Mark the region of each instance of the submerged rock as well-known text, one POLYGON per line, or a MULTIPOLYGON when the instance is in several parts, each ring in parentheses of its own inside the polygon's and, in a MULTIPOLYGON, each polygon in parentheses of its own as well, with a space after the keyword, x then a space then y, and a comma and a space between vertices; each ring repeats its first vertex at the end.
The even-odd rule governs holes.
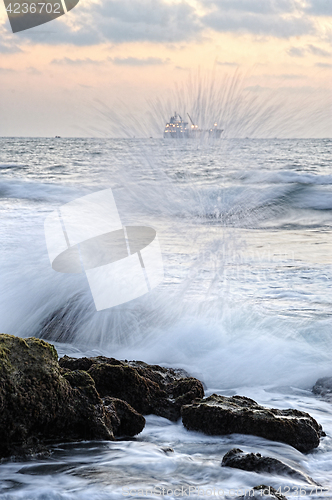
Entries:
POLYGON ((12 455, 22 455, 45 450, 45 446, 53 442, 72 441, 87 439, 114 440, 111 421, 95 388, 92 378, 85 372, 69 373, 61 374, 56 350, 53 346, 42 340, 34 338, 24 339, 0 333, 0 457, 6 457, 12 455))
POLYGON ((268 473, 288 476, 294 479, 303 481, 311 485, 320 486, 313 479, 299 470, 295 469, 279 460, 271 457, 265 457, 258 453, 245 453, 240 449, 234 448, 225 454, 222 460, 222 466, 230 467, 253 472, 262 473, 268 473))
POLYGON ((167 455, 170 453, 174 453, 174 449, 170 447, 164 447, 160 449, 167 455))
POLYGON ((326 397, 330 400, 332 399, 332 377, 325 377, 318 379, 316 383, 312 389, 312 391, 314 394, 326 397))
POLYGON ((65 356, 58 361, 61 367, 71 370, 86 370, 93 379, 99 394, 103 397, 107 396, 124 400, 138 412, 144 414, 155 414, 175 421, 179 419, 182 405, 192 403, 195 399, 204 397, 203 384, 198 380, 189 376, 183 371, 166 368, 156 365, 149 365, 143 362, 135 361, 127 362, 101 356, 93 358, 73 358, 65 356))
POLYGON ((245 494, 241 496, 236 498, 235 500, 244 500, 254 498, 264 498, 264 500, 287 500, 287 498, 271 486, 261 485, 255 487, 250 490, 245 494))
POLYGON ((274 441, 284 442, 303 452, 311 450, 319 445, 320 437, 324 434, 320 425, 307 413, 293 409, 282 410, 267 408, 259 405, 253 400, 243 396, 225 397, 214 394, 207 398, 182 407, 181 412, 184 426, 189 430, 201 431, 210 435, 222 435, 235 433, 256 435, 274 441))

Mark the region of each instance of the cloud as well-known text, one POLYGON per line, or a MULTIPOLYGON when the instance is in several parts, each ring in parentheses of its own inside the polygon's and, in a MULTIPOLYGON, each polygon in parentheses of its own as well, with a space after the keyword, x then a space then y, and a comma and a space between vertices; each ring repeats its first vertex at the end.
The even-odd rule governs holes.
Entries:
POLYGON ((252 14, 265 15, 275 14, 273 15, 293 14, 296 16, 306 16, 310 14, 314 16, 332 16, 332 4, 331 0, 249 0, 200 0, 206 4, 213 4, 218 6, 220 10, 224 12, 235 11, 252 14))
POLYGON ((4 54, 8 54, 22 52, 22 50, 17 46, 18 45, 5 43, 0 40, 0 53, 4 54))
POLYGON ((0 73, 4 74, 7 73, 13 73, 17 71, 11 68, 1 67, 0 68, 0 73))
POLYGON ((39 75, 43 73, 34 67, 31 66, 26 68, 27 73, 31 74, 32 75, 39 75))
POLYGON ((21 48, 18 46, 14 40, 14 36, 12 35, 8 35, 7 31, 0 25, 0 53, 4 54, 8 54, 22 52, 21 48))
POLYGON ((311 86, 297 86, 291 87, 283 86, 278 89, 279 90, 286 93, 295 94, 301 93, 306 94, 311 94, 316 91, 318 89, 311 86))
POLYGON ((307 75, 301 74, 295 74, 288 73, 284 74, 263 74, 262 76, 265 78, 275 80, 275 79, 282 80, 293 80, 297 79, 298 80, 307 78, 307 75))
POLYGON ((304 57, 306 51, 305 48, 296 47, 292 47, 286 51, 292 57, 304 57))
POLYGON ((67 57, 65 57, 61 59, 52 59, 51 64, 63 65, 80 66, 88 64, 97 65, 104 63, 104 61, 97 60, 93 60, 89 58, 81 59, 71 59, 67 57))
POLYGON ((204 5, 210 7, 210 11, 201 20, 209 27, 217 31, 226 32, 252 33, 258 35, 268 35, 280 38, 287 38, 293 36, 300 36, 305 34, 314 33, 315 27, 313 21, 304 15, 300 0, 201 0, 204 5))
POLYGON ((108 40, 116 42, 141 41, 165 42, 167 43, 178 42, 197 38, 202 29, 200 25, 198 16, 194 8, 184 1, 176 4, 165 3, 161 0, 156 0, 152 2, 149 0, 115 0, 97 5, 97 13, 103 21, 100 27, 102 35, 108 40))
POLYGON ((280 74, 282 75, 277 75, 278 78, 285 79, 300 79, 307 78, 306 75, 296 74, 280 74))
POLYGON ((217 5, 223 12, 233 11, 257 14, 262 15, 296 12, 299 6, 298 2, 295 0, 208 0, 205 2, 217 5))
POLYGON ((332 64, 328 63, 323 63, 319 62, 314 65, 321 68, 332 68, 332 64))
POLYGON ((320 48, 311 44, 310 44, 305 47, 291 47, 287 52, 290 56, 295 57, 304 57, 306 53, 310 53, 318 56, 325 57, 331 57, 331 52, 320 48))
POLYGON ((325 50, 320 48, 313 45, 308 45, 308 49, 312 54, 317 55, 323 57, 331 57, 331 52, 325 50))
POLYGON ((239 66, 239 64, 235 62, 221 62, 217 61, 216 63, 217 65, 228 66, 239 66))
POLYGON ((307 4, 305 10, 308 13, 315 16, 332 16, 332 4, 331 0, 307 0, 307 4))
POLYGON ((264 87, 259 85, 254 85, 256 86, 249 86, 244 88, 245 91, 247 91, 259 93, 272 90, 268 87, 264 87))
POLYGON ((38 37, 38 43, 51 44, 69 44, 84 46, 110 42, 115 43, 136 42, 177 43, 198 39, 203 28, 196 10, 184 0, 172 5, 165 0, 108 0, 98 3, 82 3, 70 13, 72 23, 68 24, 67 15, 52 22, 57 29, 52 33, 38 32, 36 28, 33 34, 28 30, 19 34, 26 40, 36 42, 38 37))
POLYGON ((243 89, 250 92, 258 93, 269 92, 269 91, 273 93, 277 92, 292 94, 303 93, 305 94, 314 92, 316 89, 310 86, 278 86, 278 88, 264 87, 259 85, 255 85, 253 86, 249 86, 243 89))
POLYGON ((112 63, 116 65, 131 66, 139 66, 160 65, 167 64, 171 61, 167 58, 166 60, 159 58, 152 57, 142 58, 129 57, 125 58, 114 57, 116 58, 109 58, 109 59, 112 63))
POLYGON ((226 14, 220 11, 216 11, 204 16, 203 20, 207 26, 217 31, 226 32, 253 33, 257 35, 268 35, 280 38, 288 38, 294 36, 300 36, 314 32, 314 25, 309 19, 294 17, 290 17, 285 19, 277 15, 246 14, 232 13, 226 14))
MULTIPOLYGON (((106 43, 120 44, 130 42, 149 42, 162 44, 166 46, 174 45, 178 49, 182 43, 202 40, 203 33, 207 28, 220 32, 249 33, 260 36, 271 36, 279 38, 315 34, 317 29, 314 20, 308 15, 309 11, 322 12, 327 9, 327 3, 322 0, 286 0, 198 0, 202 9, 195 7, 190 0, 180 0, 176 3, 165 0, 101 0, 97 2, 82 2, 70 14, 53 21, 52 30, 46 31, 43 27, 25 31, 17 34, 17 40, 51 45, 62 44, 70 44, 78 46, 88 46, 106 43), (200 13, 204 10, 205 14, 200 13)), ((299 57, 301 49, 290 48, 290 55, 299 57)))

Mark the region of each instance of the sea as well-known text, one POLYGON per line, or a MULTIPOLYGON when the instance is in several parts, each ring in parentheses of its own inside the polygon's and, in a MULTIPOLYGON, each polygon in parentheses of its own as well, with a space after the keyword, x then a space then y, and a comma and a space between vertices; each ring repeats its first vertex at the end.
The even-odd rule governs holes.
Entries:
POLYGON ((59 443, 53 446, 49 457, 32 457, 24 461, 7 460, 0 463, 0 500, 89 500, 204 498, 235 498, 259 484, 271 485, 289 499, 332 499, 332 403, 311 392, 318 378, 332 375, 332 190, 331 139, 221 139, 208 142, 196 140, 65 138, 0 138, 0 332, 25 337, 41 337, 55 345, 60 356, 111 356, 118 359, 139 360, 168 367, 181 368, 204 383, 206 396, 212 394, 248 396, 268 408, 295 408, 308 412, 321 424, 326 433, 317 449, 304 454, 285 444, 247 435, 210 436, 186 430, 180 421, 175 423, 153 415, 147 416, 145 430, 135 438, 106 442, 59 443), (156 229, 163 257, 164 279, 160 285, 139 298, 112 308, 97 311, 85 274, 56 273, 51 267, 44 234, 44 219, 53 211, 70 201, 107 188, 112 189, 122 224, 147 226, 156 229), (277 458, 311 476, 322 487, 313 487, 303 482, 274 474, 249 472, 220 466, 223 455, 234 447, 277 458))

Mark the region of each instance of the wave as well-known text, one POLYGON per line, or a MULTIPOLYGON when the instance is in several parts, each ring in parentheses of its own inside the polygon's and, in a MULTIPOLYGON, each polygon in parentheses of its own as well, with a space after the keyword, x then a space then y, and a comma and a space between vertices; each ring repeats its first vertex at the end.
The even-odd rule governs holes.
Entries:
POLYGON ((253 171, 243 172, 238 178, 247 183, 255 183, 278 184, 285 184, 294 183, 308 185, 332 185, 332 175, 312 174, 311 173, 295 172, 291 170, 273 171, 259 171, 255 170, 253 171))
MULTIPOLYGON (((230 388, 240 386, 294 385, 298 387, 310 387, 318 377, 329 374, 331 345, 330 324, 327 320, 287 318, 266 311, 245 296, 240 297, 227 289, 215 296, 202 292, 203 282, 198 281, 200 296, 190 293, 194 278, 189 276, 181 280, 178 286, 171 285, 168 272, 164 286, 139 299, 105 311, 96 312, 85 275, 55 274, 50 267, 45 249, 39 247, 41 238, 37 238, 38 243, 34 247, 31 241, 12 257, 11 262, 1 266, 2 290, 0 297, 1 330, 14 335, 41 337, 57 345, 60 354, 89 355, 103 354, 124 359, 141 359, 148 362, 183 368, 193 375, 203 380, 208 388, 230 388)), ((308 308, 312 297, 308 294, 300 298, 302 302, 307 300, 308 308)), ((278 293, 283 300, 288 298, 282 290, 278 293)))
POLYGON ((27 164, 9 163, 0 163, 0 169, 7 170, 5 169, 15 170, 19 170, 28 168, 28 166, 27 164))
MULTIPOLYGON (((289 172, 262 172, 257 170, 240 174, 229 167, 223 179, 221 166, 214 162, 215 176, 212 183, 206 170, 206 157, 189 148, 185 153, 194 166, 179 179, 177 167, 170 174, 156 159, 156 155, 131 157, 116 171, 95 165, 83 170, 71 184, 58 172, 55 182, 28 181, 21 179, 2 179, 0 183, 0 198, 6 199, 5 222, 0 228, 3 256, 0 262, 1 285, 0 302, 1 331, 16 335, 42 337, 59 344, 60 353, 75 347, 80 352, 98 352, 126 358, 130 357, 182 367, 204 380, 208 386, 233 387, 245 380, 248 385, 293 383, 308 386, 319 376, 329 372, 330 328, 325 321, 327 308, 319 295, 323 295, 317 281, 313 293, 299 296, 302 288, 294 261, 283 274, 273 273, 271 262, 248 257, 247 274, 230 276, 227 282, 220 273, 226 265, 228 256, 234 256, 244 244, 238 231, 222 232, 225 227, 250 229, 266 222, 273 229, 290 221, 299 223, 302 212, 315 211, 328 222, 326 211, 332 209, 330 192, 331 176, 289 172), (158 228, 163 253, 166 276, 163 286, 140 299, 99 313, 95 311, 86 276, 55 273, 49 263, 43 229, 43 222, 47 212, 72 199, 109 186, 113 188, 122 223, 129 224, 143 223, 158 228), (268 278, 260 283, 260 268, 267 266, 268 278), (289 294, 290 283, 294 283, 294 275, 299 289, 289 294), (300 314, 305 309, 316 311, 311 315, 300 314)), ((162 144, 158 150, 160 157, 166 158, 162 144)))
POLYGON ((6 198, 20 200, 29 200, 39 202, 46 202, 51 204, 55 202, 65 202, 79 196, 88 191, 86 188, 79 188, 75 186, 65 186, 55 183, 44 183, 28 181, 7 180, 0 182, 0 198, 6 198))

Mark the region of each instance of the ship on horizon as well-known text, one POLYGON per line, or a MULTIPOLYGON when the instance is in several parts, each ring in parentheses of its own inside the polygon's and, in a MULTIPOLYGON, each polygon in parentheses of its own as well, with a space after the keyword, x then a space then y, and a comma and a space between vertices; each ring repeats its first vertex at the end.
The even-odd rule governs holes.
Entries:
POLYGON ((189 122, 184 121, 180 115, 176 111, 167 124, 166 122, 163 138, 173 138, 177 139, 188 138, 194 138, 207 137, 216 139, 220 138, 221 134, 223 130, 218 128, 217 123, 214 123, 213 127, 209 129, 204 130, 199 128, 193 121, 189 114, 187 114, 191 123, 189 126, 189 122))

